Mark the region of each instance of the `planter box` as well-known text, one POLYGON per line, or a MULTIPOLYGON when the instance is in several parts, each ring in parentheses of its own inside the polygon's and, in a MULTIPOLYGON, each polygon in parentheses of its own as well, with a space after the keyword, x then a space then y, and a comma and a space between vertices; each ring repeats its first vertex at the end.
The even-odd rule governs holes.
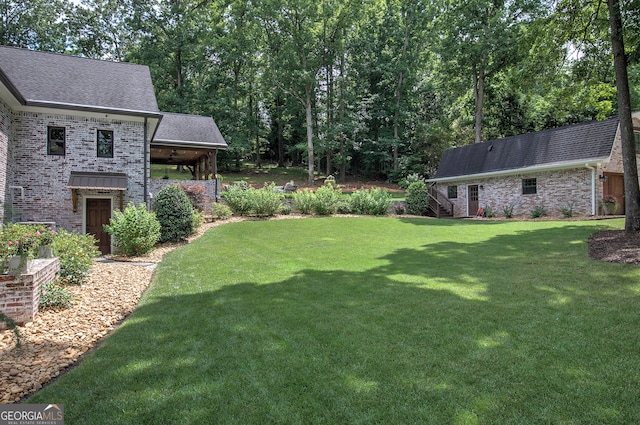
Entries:
MULTIPOLYGON (((40 259, 32 260, 31 269, 28 273, 15 276, 11 275, 0 275, 0 311, 12 319, 19 325, 24 325, 25 323, 33 321, 39 308, 40 288, 43 284, 54 281, 60 269, 59 258, 53 258, 51 259, 40 259)), ((7 325, 0 322, 0 329, 4 329, 7 325)))

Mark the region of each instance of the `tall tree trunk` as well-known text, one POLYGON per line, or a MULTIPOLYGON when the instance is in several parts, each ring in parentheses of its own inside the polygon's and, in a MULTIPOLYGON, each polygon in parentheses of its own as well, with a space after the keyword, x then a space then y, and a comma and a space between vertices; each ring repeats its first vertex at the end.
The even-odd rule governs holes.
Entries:
MULTIPOLYGON (((397 172, 398 166, 399 146, 399 127, 400 115, 401 91, 404 75, 404 71, 402 67, 398 73, 397 83, 395 93, 395 107, 393 131, 394 144, 393 147, 393 170, 397 172)), ((400 66, 403 67, 407 51, 409 39, 409 29, 413 8, 411 11, 407 11, 405 15, 405 20, 404 37, 400 61, 400 66)))
POLYGON ((285 167, 284 154, 284 140, 283 133, 282 112, 283 101, 279 92, 275 98, 276 116, 276 132, 278 159, 278 167, 285 167))
POLYGON ((616 76, 617 97, 620 120, 620 129, 623 161, 625 200, 625 232, 632 232, 640 230, 640 187, 638 181, 637 161, 635 149, 628 78, 626 56, 624 50, 623 31, 619 0, 608 0, 609 18, 611 30, 611 36, 614 58, 614 64, 616 76))
POLYGON ((313 88, 311 84, 307 83, 305 87, 306 96, 305 101, 306 120, 307 132, 308 160, 308 182, 311 186, 314 182, 314 161, 313 138, 313 131, 312 108, 312 94, 313 88))
POLYGON ((484 88, 485 84, 485 75, 484 66, 474 64, 473 67, 474 89, 475 105, 475 143, 479 143, 482 142, 482 132, 483 110, 485 92, 484 88))

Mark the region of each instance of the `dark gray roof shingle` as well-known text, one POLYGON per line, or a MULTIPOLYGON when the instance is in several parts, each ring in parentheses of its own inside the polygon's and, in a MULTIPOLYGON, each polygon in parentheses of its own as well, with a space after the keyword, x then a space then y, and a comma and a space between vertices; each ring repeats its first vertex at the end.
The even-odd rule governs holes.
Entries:
POLYGON ((189 145, 216 148, 226 148, 227 144, 224 139, 213 118, 204 116, 170 113, 163 113, 163 118, 154 137, 152 144, 163 143, 189 145))
POLYGON ((159 113, 149 70, 147 66, 125 63, 90 59, 72 56, 10 47, 0 46, 0 79, 13 93, 21 104, 33 106, 47 106, 100 111, 125 111, 134 112, 138 115, 154 115, 159 113))
POLYGON ((499 172, 560 163, 600 160, 610 156, 618 126, 619 118, 615 117, 602 121, 595 121, 499 139, 451 149, 444 152, 435 179, 499 172))

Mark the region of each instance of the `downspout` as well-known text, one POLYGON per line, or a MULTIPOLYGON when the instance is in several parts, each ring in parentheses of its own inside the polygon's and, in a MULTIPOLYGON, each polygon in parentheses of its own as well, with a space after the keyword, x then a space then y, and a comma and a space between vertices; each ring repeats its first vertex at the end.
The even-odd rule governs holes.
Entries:
POLYGON ((591 170, 591 205, 592 203, 591 209, 592 207, 591 215, 594 216, 596 215, 596 168, 586 163, 585 166, 587 169, 591 170))
POLYGON ((148 193, 148 182, 149 178, 148 173, 148 147, 149 145, 147 141, 148 135, 148 119, 146 116, 144 119, 144 167, 143 165, 144 171, 144 183, 143 188, 144 186, 143 193, 144 201, 148 209, 150 208, 150 205, 148 193))

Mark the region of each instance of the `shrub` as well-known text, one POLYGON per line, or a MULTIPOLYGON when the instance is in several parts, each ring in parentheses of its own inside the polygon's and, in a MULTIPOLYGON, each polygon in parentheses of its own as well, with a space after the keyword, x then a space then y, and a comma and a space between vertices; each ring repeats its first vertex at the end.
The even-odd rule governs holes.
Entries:
POLYGON ((4 323, 7 328, 13 332, 16 339, 15 348, 20 350, 21 346, 21 335, 17 326, 14 320, 4 314, 4 313, 0 312, 0 323, 4 323))
POLYGON ((204 224, 205 220, 205 216, 203 211, 197 210, 194 209, 192 215, 192 234, 194 233, 204 224))
POLYGON ((537 218, 542 217, 547 215, 546 211, 544 207, 544 206, 539 205, 534 207, 530 214, 530 218, 534 219, 537 218))
POLYGON ((193 233, 193 208, 185 192, 177 185, 171 185, 163 188, 154 199, 153 206, 153 210, 161 226, 160 242, 180 242, 193 233))
POLYGON ((291 207, 288 205, 284 205, 284 204, 280 207, 279 214, 284 215, 290 215, 292 211, 291 207))
POLYGON ((247 184, 235 184, 228 187, 223 191, 222 196, 228 204, 234 214, 242 216, 249 214, 252 208, 249 197, 246 193, 252 190, 247 184))
POLYGON ((306 188, 299 191, 294 192, 293 197, 296 209, 303 214, 311 214, 315 201, 315 193, 306 188))
POLYGON ((233 214, 233 213, 229 206, 222 203, 216 202, 212 204, 211 213, 213 218, 224 220, 230 218, 233 214))
POLYGON ((283 205, 282 201, 284 194, 275 190, 276 187, 274 183, 266 184, 266 182, 262 189, 256 190, 255 189, 247 191, 246 195, 250 198, 251 212, 260 217, 274 216, 279 212, 283 205))
POLYGON ((486 206, 483 211, 484 211, 484 217, 488 218, 492 218, 497 216, 497 214, 496 214, 491 206, 486 206))
POLYGON ((505 218, 512 218, 513 216, 514 205, 513 204, 509 204, 509 205, 503 207, 503 212, 505 216, 505 218))
POLYGON ((388 193, 386 189, 377 188, 373 188, 370 190, 363 189, 357 191, 351 195, 349 199, 352 212, 357 214, 376 215, 383 215, 387 214, 392 202, 390 194, 388 193))
POLYGON ((570 204, 559 208, 559 210, 563 218, 569 218, 573 217, 573 204, 570 204))
POLYGON ((91 234, 83 235, 69 232, 61 228, 53 242, 53 250, 55 255, 59 257, 60 265, 60 277, 64 283, 73 284, 84 284, 90 272, 91 266, 95 257, 99 256, 99 251, 97 247, 95 238, 91 234))
POLYGON ((203 212, 205 202, 206 194, 206 190, 204 186, 200 184, 196 183, 190 183, 192 184, 182 182, 184 183, 180 183, 180 188, 184 191, 188 198, 192 206, 192 208, 203 212))
POLYGON ((40 298, 39 305, 41 310, 52 308, 61 309, 70 307, 73 297, 61 284, 58 279, 54 281, 46 283, 40 287, 40 298))
POLYGON ((395 214, 400 215, 406 214, 405 213, 405 205, 401 203, 396 203, 394 206, 394 210, 395 214))
POLYGON ((405 189, 406 190, 412 183, 422 181, 425 179, 419 174, 417 173, 412 173, 401 179, 398 184, 401 189, 405 189))
POLYGON ((406 209, 408 214, 417 215, 426 215, 428 210, 428 190, 424 181, 421 180, 411 183, 407 189, 406 196, 406 209))
POLYGON ((339 214, 351 214, 352 212, 351 204, 350 199, 340 199, 337 204, 336 208, 336 212, 339 214))
POLYGON ((327 215, 334 214, 336 211, 338 202, 341 198, 341 190, 337 188, 331 183, 328 183, 318 188, 315 194, 315 200, 312 208, 315 214, 320 215, 327 215))
POLYGON ((148 211, 144 203, 140 203, 137 208, 130 202, 123 212, 114 209, 110 224, 104 226, 104 230, 109 234, 113 236, 113 243, 117 250, 127 256, 136 256, 145 254, 151 251, 160 238, 160 224, 153 212, 148 211))

